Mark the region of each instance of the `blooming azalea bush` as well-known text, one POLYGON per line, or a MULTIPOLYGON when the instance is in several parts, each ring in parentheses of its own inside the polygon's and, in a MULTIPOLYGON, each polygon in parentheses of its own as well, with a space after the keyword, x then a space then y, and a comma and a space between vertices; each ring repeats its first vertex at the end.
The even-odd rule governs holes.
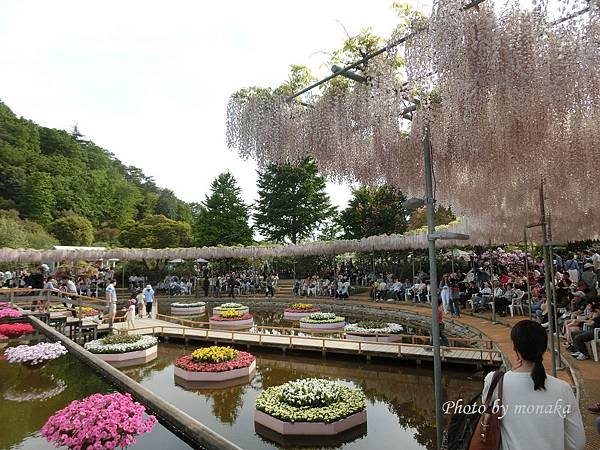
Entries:
POLYGON ((34 345, 20 345, 16 347, 10 347, 5 350, 5 354, 9 363, 21 363, 33 366, 43 363, 50 360, 56 359, 67 353, 67 349, 59 342, 53 343, 42 342, 34 345))
POLYGON ((210 321, 230 321, 245 320, 252 319, 252 315, 248 313, 243 314, 237 311, 225 311, 220 314, 222 315, 217 315, 210 317, 210 321))
POLYGON ((401 333, 405 330, 402 325, 395 323, 389 323, 381 321, 362 321, 353 324, 349 324, 344 327, 344 330, 349 333, 380 334, 396 334, 401 333))
POLYGON ((80 400, 76 400, 50 417, 41 430, 41 434, 50 442, 58 447, 64 446, 74 450, 95 449, 107 449, 127 447, 135 443, 137 436, 143 433, 150 432, 157 421, 155 417, 150 415, 144 419, 145 410, 144 406, 132 400, 130 394, 115 393, 111 394, 95 394, 80 400))
POLYGON ((25 334, 34 333, 34 329, 31 324, 21 323, 17 323, 13 324, 0 324, 0 335, 3 335, 9 338, 16 338, 21 336, 25 334))
POLYGON ((15 308, 10 307, 7 307, 0 309, 0 318, 18 318, 22 316, 22 312, 15 308))
POLYGON ((151 336, 144 335, 142 336, 128 336, 122 337, 108 336, 105 338, 91 341, 84 344, 85 349, 92 353, 101 354, 111 354, 132 352, 145 350, 158 344, 158 338, 151 336))
POLYGON ((320 311, 320 308, 313 305, 314 304, 306 303, 295 303, 290 306, 283 311, 288 312, 316 312, 320 311))
POLYGON ((204 302, 195 302, 187 303, 175 302, 171 304, 172 307, 181 308, 193 308, 205 306, 207 304, 204 302))
POLYGON ((315 312, 310 315, 310 316, 300 319, 300 322, 307 323, 335 323, 344 322, 345 318, 341 316, 337 316, 337 315, 333 313, 329 313, 315 312))
POLYGON ((210 347, 197 349, 190 355, 186 355, 179 358, 175 361, 175 366, 187 371, 194 372, 221 372, 248 367, 255 361, 255 357, 250 353, 242 351, 238 351, 229 347, 214 346, 210 347))
POLYGON ((282 385, 268 388, 259 395, 256 402, 256 408, 280 420, 288 422, 320 422, 331 423, 342 419, 365 409, 365 396, 361 391, 327 379, 311 379, 291 381, 282 385))

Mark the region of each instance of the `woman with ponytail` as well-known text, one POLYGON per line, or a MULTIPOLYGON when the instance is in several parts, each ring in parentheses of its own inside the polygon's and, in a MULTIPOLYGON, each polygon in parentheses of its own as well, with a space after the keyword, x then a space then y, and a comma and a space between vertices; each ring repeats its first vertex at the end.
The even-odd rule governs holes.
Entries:
MULTIPOLYGON (((515 357, 511 370, 504 375, 502 396, 501 443, 502 450, 528 450, 533 449, 556 450, 583 450, 585 446, 585 434, 579 407, 572 390, 568 383, 546 374, 543 362, 543 356, 547 347, 547 332, 538 322, 523 319, 512 328, 511 337, 515 357)), ((484 379, 483 400, 486 396, 493 376, 492 372, 484 379)), ((496 390, 492 398, 497 399, 496 390)))

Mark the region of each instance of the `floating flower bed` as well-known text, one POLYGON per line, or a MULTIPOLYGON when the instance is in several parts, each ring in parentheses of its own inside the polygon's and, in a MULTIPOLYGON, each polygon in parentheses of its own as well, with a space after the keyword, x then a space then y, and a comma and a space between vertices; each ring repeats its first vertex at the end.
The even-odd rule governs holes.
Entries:
POLYGON ((230 347, 216 346, 197 349, 189 355, 182 356, 175 361, 175 376, 187 381, 194 382, 221 382, 234 379, 252 376, 256 368, 256 359, 251 353, 236 350, 230 347))
POLYGON ((343 328, 345 325, 345 318, 337 315, 333 313, 326 313, 318 312, 311 314, 307 317, 300 319, 300 327, 303 328, 326 329, 334 329, 343 328))
POLYGON ((231 311, 231 310, 240 312, 243 314, 249 313, 249 307, 238 303, 231 302, 227 303, 224 303, 217 307, 213 308, 213 315, 220 315, 226 311, 231 311))
POLYGON ((22 316, 22 312, 15 308, 9 307, 5 307, 1 309, 0 310, 0 319, 7 318, 18 318, 22 316))
POLYGON ((290 320, 298 320, 302 318, 310 316, 310 314, 321 311, 319 307, 309 303, 294 303, 288 308, 284 309, 284 318, 290 320))
POLYGON ((209 324, 217 328, 232 328, 249 327, 253 325, 253 316, 247 313, 242 313, 241 311, 233 310, 226 310, 222 311, 220 315, 215 315, 209 318, 209 324))
POLYGON ((85 349, 93 353, 102 360, 109 362, 114 362, 131 361, 135 364, 138 360, 142 359, 148 361, 157 357, 157 348, 158 340, 156 337, 144 335, 110 335, 101 339, 95 340, 84 344, 85 349))
POLYGON ((10 347, 5 350, 5 354, 9 363, 21 363, 24 365, 32 367, 42 365, 48 361, 59 358, 61 356, 66 354, 67 350, 60 342, 52 343, 43 342, 33 345, 20 345, 16 347, 10 347))
POLYGON ((206 302, 194 302, 186 303, 176 302, 171 304, 171 313, 175 315, 179 314, 180 315, 197 315, 205 313, 205 308, 206 302))
POLYGON ((41 434, 50 442, 58 447, 62 446, 77 450, 88 449, 102 449, 128 447, 136 442, 136 436, 145 433, 150 432, 157 421, 155 417, 151 415, 144 418, 145 412, 144 406, 132 400, 130 394, 115 393, 111 394, 95 394, 80 400, 73 401, 65 408, 60 410, 50 417, 41 430, 41 434))
POLYGON ((399 324, 380 321, 361 321, 354 324, 349 324, 344 327, 348 339, 364 341, 391 342, 397 342, 402 340, 402 334, 404 330, 403 326, 399 324))
POLYGON ((72 311, 63 306, 50 306, 48 309, 51 318, 70 317, 74 316, 73 315, 72 311))
POLYGON ((0 335, 6 336, 10 339, 14 339, 26 334, 34 333, 34 329, 31 324, 21 323, 15 323, 13 324, 0 324, 0 335))
POLYGON ((364 395, 361 391, 330 380, 310 378, 288 382, 283 385, 268 388, 259 395, 256 402, 255 422, 282 435, 333 435, 362 424, 366 422, 365 399, 364 395))
POLYGON ((84 318, 92 320, 99 319, 100 313, 99 311, 94 308, 90 307, 82 307, 81 310, 81 317, 84 318))

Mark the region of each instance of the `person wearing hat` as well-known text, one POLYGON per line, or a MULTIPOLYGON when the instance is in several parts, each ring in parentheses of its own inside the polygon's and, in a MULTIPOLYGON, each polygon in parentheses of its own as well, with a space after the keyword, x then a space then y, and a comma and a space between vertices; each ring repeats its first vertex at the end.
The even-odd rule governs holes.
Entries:
MULTIPOLYGON (((573 344, 573 334, 582 331, 582 325, 585 321, 593 318, 593 311, 592 302, 586 304, 584 311, 577 311, 571 314, 571 319, 565 321, 563 325, 562 332, 568 351, 573 352, 577 351, 573 344)), ((585 293, 580 292, 583 296, 585 299, 585 293)))
POLYGON ((145 298, 146 302, 146 307, 147 317, 151 319, 154 295, 154 291, 151 285, 147 284, 143 291, 143 294, 145 298))
POLYGON ((129 304, 128 309, 125 316, 127 324, 127 328, 135 328, 136 303, 136 299, 135 298, 131 298, 129 304))
POLYGON ((589 303, 585 292, 584 292, 580 290, 573 293, 573 297, 571 300, 570 310, 574 313, 576 313, 584 308, 587 303, 589 303))
POLYGON ((581 276, 581 280, 585 285, 587 289, 586 293, 590 296, 595 296, 597 293, 597 276, 594 270, 594 265, 590 263, 584 263, 584 270, 581 276))

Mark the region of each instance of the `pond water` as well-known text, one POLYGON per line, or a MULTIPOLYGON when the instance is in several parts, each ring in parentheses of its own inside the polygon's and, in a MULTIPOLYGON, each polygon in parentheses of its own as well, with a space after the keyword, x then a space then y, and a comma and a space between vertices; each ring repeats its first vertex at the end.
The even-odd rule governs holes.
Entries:
MULTIPOLYGON (((56 448, 40 435, 39 431, 49 417, 72 401, 97 393, 107 393, 115 390, 75 357, 68 354, 50 362, 41 368, 29 369, 19 364, 10 364, 4 359, 0 360, 0 422, 1 426, 0 439, 0 449, 16 449, 39 450, 56 448)), ((138 442, 130 448, 136 448, 154 450, 191 448, 159 423, 157 423, 151 432, 138 437, 138 442)), ((3 347, 0 354, 4 353, 3 347)))
MULTIPOLYGON (((157 359, 143 366, 120 369, 125 373, 190 415, 245 449, 269 449, 307 447, 294 441, 276 442, 256 433, 254 422, 255 400, 263 389, 300 378, 311 377, 325 377, 338 380, 363 390, 367 398, 368 421, 366 430, 360 428, 322 445, 326 441, 321 438, 309 448, 379 449, 397 448, 404 449, 433 449, 435 437, 434 396, 432 368, 419 369, 409 365, 366 362, 362 359, 309 357, 301 355, 285 355, 252 350, 257 357, 257 374, 250 383, 240 386, 210 390, 186 389, 176 384, 174 378, 173 362, 180 356, 188 354, 197 347, 165 343, 160 345, 157 359)), ((445 370, 442 382, 445 400, 455 400, 459 398, 472 398, 482 388, 482 374, 473 374, 472 370, 460 371, 445 370)))

